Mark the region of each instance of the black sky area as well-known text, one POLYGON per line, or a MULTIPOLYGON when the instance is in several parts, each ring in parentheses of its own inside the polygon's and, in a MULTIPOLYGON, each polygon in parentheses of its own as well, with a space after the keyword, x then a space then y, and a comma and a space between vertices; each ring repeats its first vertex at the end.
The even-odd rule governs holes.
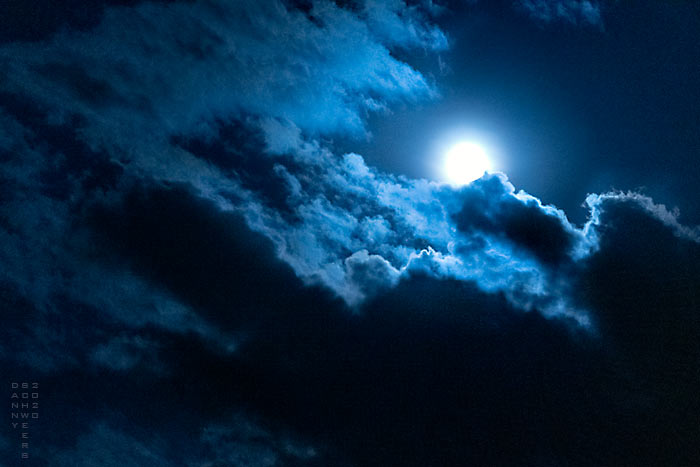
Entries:
POLYGON ((700 178, 700 4, 680 1, 525 0, 469 1, 389 0, 23 1, 0 1, 0 382, 6 408, 0 431, 0 467, 199 467, 696 466, 700 461, 700 207, 696 191, 700 178), (446 184, 440 166, 445 150, 460 140, 476 140, 489 150, 499 170, 462 185, 446 184), (14 407, 22 383, 36 384, 36 408, 14 407))

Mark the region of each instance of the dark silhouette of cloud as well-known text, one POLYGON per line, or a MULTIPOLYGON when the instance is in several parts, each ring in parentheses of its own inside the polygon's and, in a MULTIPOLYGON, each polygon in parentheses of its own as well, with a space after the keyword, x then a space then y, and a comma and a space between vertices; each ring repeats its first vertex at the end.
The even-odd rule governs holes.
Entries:
POLYGON ((589 194, 589 221, 581 227, 570 223, 563 211, 515 188, 504 174, 490 174, 462 188, 388 174, 369 166, 359 154, 334 154, 324 138, 340 133, 364 136, 366 113, 383 111, 392 104, 438 97, 431 81, 397 57, 406 48, 443 49, 448 40, 430 21, 436 5, 395 2, 207 2, 107 7, 93 27, 55 32, 50 40, 2 45, 0 136, 0 302, 6 321, 0 332, 0 358, 6 375, 36 374, 47 389, 36 459, 48 465, 506 465, 693 465, 700 459, 698 427, 698 294, 700 279, 698 230, 679 223, 678 214, 638 193, 589 194))

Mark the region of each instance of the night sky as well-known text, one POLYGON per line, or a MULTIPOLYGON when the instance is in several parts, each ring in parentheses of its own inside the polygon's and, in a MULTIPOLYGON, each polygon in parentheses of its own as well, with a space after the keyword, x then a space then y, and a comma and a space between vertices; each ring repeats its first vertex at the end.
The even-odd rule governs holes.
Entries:
POLYGON ((700 466, 700 68, 700 3, 691 1, 545 0, 375 0, 37 1, 7 0, 0 3, 0 371, 6 410, 0 434, 0 466, 252 466, 700 466), (481 147, 493 167, 470 183, 453 183, 445 169, 446 155, 462 141, 481 147), (37 384, 38 415, 24 429, 13 425, 13 384, 37 384))

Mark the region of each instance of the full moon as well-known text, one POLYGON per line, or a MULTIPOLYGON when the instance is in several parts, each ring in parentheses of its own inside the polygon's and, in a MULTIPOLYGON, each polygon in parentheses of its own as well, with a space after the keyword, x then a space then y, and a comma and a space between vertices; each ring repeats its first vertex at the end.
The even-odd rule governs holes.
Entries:
POLYGON ((460 186, 468 184, 484 175, 485 172, 492 170, 492 164, 488 157, 485 150, 478 144, 471 142, 460 142, 451 147, 445 155, 443 168, 444 176, 449 183, 456 186, 460 186))

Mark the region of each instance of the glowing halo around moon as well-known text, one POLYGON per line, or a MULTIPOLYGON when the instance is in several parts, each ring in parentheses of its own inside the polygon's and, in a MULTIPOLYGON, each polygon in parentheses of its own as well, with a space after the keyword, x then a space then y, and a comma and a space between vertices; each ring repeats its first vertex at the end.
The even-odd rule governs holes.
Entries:
POLYGON ((476 143, 463 141, 456 144, 449 149, 444 156, 443 167, 443 175, 448 183, 454 186, 461 186, 466 185, 483 176, 485 172, 489 172, 493 170, 492 163, 483 147, 476 143))

